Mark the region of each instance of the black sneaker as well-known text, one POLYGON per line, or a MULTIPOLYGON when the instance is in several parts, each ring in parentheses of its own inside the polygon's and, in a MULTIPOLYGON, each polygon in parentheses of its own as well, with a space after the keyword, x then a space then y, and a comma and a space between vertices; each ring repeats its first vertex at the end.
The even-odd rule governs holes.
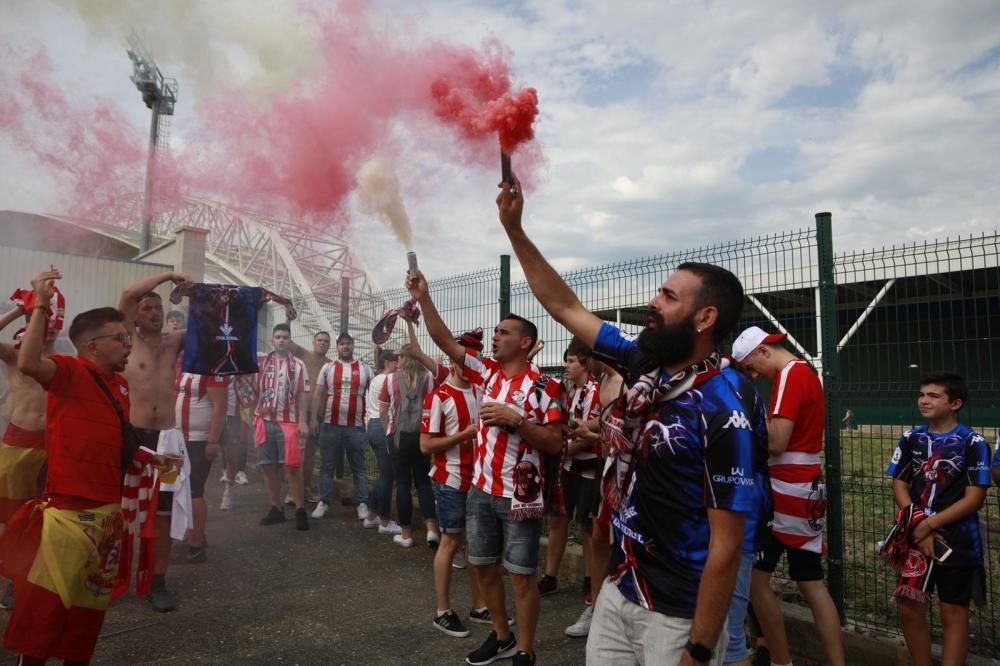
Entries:
POLYGON ((296 530, 302 531, 306 531, 310 529, 307 513, 305 508, 297 508, 295 515, 296 530))
POLYGON ((176 607, 176 603, 172 596, 166 588, 165 582, 160 582, 154 581, 147 598, 149 600, 154 611, 164 613, 173 611, 176 607))
POLYGON ((485 642, 476 650, 468 654, 466 662, 473 666, 484 666, 500 659, 512 657, 517 651, 517 643, 516 636, 512 633, 506 641, 500 642, 498 639, 495 631, 491 631, 485 642))
POLYGON ((285 515, 283 510, 276 507, 272 506, 269 512, 265 517, 261 519, 259 524, 263 526, 272 525, 285 522, 286 520, 285 515))
POLYGON ((186 555, 186 561, 189 563, 204 563, 207 559, 207 546, 190 546, 186 555))
POLYGON ((454 610, 449 610, 443 614, 436 616, 433 622, 435 627, 444 633, 450 636, 463 638, 469 636, 470 632, 461 622, 454 610))
POLYGON ((766 646, 761 646, 754 649, 751 661, 752 666, 770 666, 771 662, 771 656, 769 650, 766 646))
MULTIPOLYGON (((480 610, 472 609, 469 614, 469 620, 476 623, 492 625, 492 618, 488 608, 484 608, 480 610)), ((507 622, 508 626, 513 626, 517 623, 514 617, 508 617, 507 622)))
POLYGON ((538 583, 538 588, 540 596, 547 596, 556 592, 558 587, 557 579, 555 577, 545 574, 538 583))
POLYGON ((536 656, 534 652, 529 653, 525 651, 518 651, 513 657, 513 666, 535 666, 536 662, 536 656))

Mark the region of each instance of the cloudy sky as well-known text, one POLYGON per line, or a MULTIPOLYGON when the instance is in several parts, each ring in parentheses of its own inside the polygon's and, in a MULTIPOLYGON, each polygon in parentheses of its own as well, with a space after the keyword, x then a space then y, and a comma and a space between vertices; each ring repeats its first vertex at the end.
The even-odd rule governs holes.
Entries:
MULTIPOLYGON (((510 50, 515 85, 536 87, 541 101, 536 141, 544 160, 528 198, 526 225, 545 254, 562 270, 810 225, 815 211, 832 211, 837 251, 997 229, 1000 195, 1000 4, 992 0, 945 2, 558 2, 391 2, 373 2, 370 14, 411 44, 436 40, 478 48, 495 37, 510 50)), ((315 26, 294 2, 183 1, 159 3, 70 0, 7 0, 0 9, 0 37, 27 49, 44 46, 53 64, 52 75, 74 94, 106 98, 135 125, 141 147, 148 116, 128 78, 131 67, 123 51, 127 29, 133 26, 153 48, 162 71, 180 79, 181 95, 171 134, 181 151, 197 141, 201 104, 221 86, 242 86, 264 98, 317 67, 315 26)), ((507 249, 493 206, 497 173, 419 144, 401 122, 397 169, 418 255, 429 277, 493 266, 507 249)), ((61 212, 73 209, 72 185, 5 134, 0 122, 0 209, 61 212)), ((360 212, 353 195, 343 205, 350 223, 342 229, 379 285, 394 286, 405 268, 404 249, 378 220, 360 212)))

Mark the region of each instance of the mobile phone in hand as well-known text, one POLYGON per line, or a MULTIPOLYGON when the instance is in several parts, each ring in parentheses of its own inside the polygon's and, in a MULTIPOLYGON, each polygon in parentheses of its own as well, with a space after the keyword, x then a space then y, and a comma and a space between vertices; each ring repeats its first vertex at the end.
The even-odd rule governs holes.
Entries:
POLYGON ((507 184, 512 187, 514 186, 514 182, 511 164, 511 156, 502 150, 501 151, 501 166, 502 182, 507 184))
POLYGON ((952 554, 953 550, 947 543, 940 539, 935 537, 934 540, 934 550, 933 559, 939 563, 945 563, 952 554))

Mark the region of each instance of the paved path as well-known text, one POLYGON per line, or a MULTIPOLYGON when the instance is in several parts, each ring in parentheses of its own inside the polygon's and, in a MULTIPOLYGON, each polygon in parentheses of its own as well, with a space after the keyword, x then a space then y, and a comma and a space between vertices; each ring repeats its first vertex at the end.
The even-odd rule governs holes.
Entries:
MULTIPOLYGON (((308 532, 296 532, 292 521, 268 528, 257 525, 267 506, 261 477, 250 470, 250 485, 235 488, 234 511, 216 512, 221 491, 216 466, 207 491, 209 503, 209 561, 196 565, 182 562, 186 546, 176 545, 167 583, 180 602, 174 613, 157 614, 132 594, 116 602, 109 611, 95 655, 95 664, 171 663, 322 664, 462 664, 466 653, 479 646, 489 632, 488 626, 469 623, 473 634, 466 639, 449 638, 431 626, 434 603, 431 550, 423 544, 423 533, 416 534, 418 545, 410 549, 399 548, 387 537, 362 528, 352 508, 337 506, 308 532)), ((563 630, 583 609, 578 582, 568 582, 560 592, 543 600, 536 647, 539 664, 575 665, 584 663, 584 640, 564 637, 563 630)), ((461 615, 469 610, 466 572, 453 571, 453 605, 461 615)), ((508 581, 508 605, 513 613, 513 598, 508 581)), ((5 627, 7 613, 2 613, 0 621, 5 627)), ((4 653, 6 663, 12 663, 11 654, 4 653)))

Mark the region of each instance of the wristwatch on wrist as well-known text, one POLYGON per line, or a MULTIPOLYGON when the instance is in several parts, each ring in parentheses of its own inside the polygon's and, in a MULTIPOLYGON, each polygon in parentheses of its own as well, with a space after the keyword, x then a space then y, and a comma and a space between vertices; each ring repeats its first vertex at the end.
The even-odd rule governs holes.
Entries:
POLYGON ((708 646, 689 640, 686 645, 686 650, 695 661, 702 662, 710 662, 714 655, 713 650, 708 646))

